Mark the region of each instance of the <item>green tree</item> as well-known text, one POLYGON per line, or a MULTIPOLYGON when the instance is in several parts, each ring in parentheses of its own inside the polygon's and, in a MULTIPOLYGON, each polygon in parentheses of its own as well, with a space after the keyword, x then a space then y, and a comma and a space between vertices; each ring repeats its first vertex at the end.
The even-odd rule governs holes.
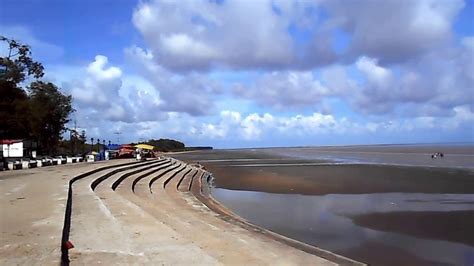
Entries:
POLYGON ((44 68, 42 64, 38 62, 33 60, 31 56, 31 51, 29 46, 7 38, 3 36, 0 36, 0 41, 6 42, 8 45, 8 54, 3 57, 0 57, 0 64, 1 68, 0 75, 0 79, 8 82, 12 82, 13 84, 17 84, 25 80, 26 76, 32 76, 37 79, 43 77, 44 73, 44 68))
POLYGON ((185 144, 179 141, 174 140, 170 139, 160 139, 158 140, 152 139, 143 143, 148 144, 154 146, 156 151, 162 151, 166 152, 171 151, 183 151, 185 148, 185 144))
POLYGON ((52 83, 47 83, 40 81, 34 81, 28 87, 29 97, 31 133, 38 141, 42 150, 48 153, 54 152, 63 132, 66 128, 65 125, 69 120, 69 116, 74 110, 72 106, 72 97, 64 95, 60 92, 59 88, 52 83))
POLYGON ((30 132, 29 117, 30 112, 29 107, 28 96, 24 90, 16 87, 16 85, 10 82, 4 80, 0 80, 0 139, 4 138, 8 139, 13 138, 24 138, 28 137, 30 132))
POLYGON ((31 57, 30 47, 13 40, 0 36, 0 42, 5 42, 7 45, 7 54, 0 56, 0 95, 3 97, 0 97, 0 138, 24 138, 29 136, 30 129, 28 116, 29 112, 28 96, 24 90, 18 85, 25 80, 27 76, 31 76, 38 79, 44 75, 41 63, 34 61, 31 57))
POLYGON ((38 141, 39 148, 48 153, 52 153, 55 150, 63 132, 69 116, 73 110, 71 97, 61 93, 58 87, 51 83, 47 83, 37 80, 44 75, 44 68, 41 63, 33 60, 29 46, 7 38, 0 35, 0 42, 6 43, 8 48, 6 54, 0 58, 0 138, 32 138, 38 141), (26 82, 30 76, 34 81, 28 86, 26 90, 21 87, 22 83, 26 82))

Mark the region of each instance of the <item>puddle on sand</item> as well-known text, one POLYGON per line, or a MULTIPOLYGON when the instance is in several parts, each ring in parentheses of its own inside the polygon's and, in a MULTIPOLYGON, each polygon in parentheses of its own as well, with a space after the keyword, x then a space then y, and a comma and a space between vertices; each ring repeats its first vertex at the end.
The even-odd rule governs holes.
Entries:
MULTIPOLYGON (((437 237, 429 237, 425 238, 404 232, 385 230, 375 230, 365 227, 356 225, 351 218, 358 215, 369 215, 375 213, 397 213, 408 212, 423 216, 428 215, 432 212, 446 212, 447 217, 452 217, 463 211, 474 212, 474 194, 439 194, 405 193, 345 194, 333 194, 322 196, 312 196, 292 194, 276 194, 261 192, 241 191, 213 188, 212 193, 216 199, 242 217, 255 224, 289 237, 374 265, 416 265, 431 264, 474 265, 474 246, 467 244, 473 242, 474 235, 472 228, 442 228, 440 232, 434 232, 437 237), (448 241, 451 230, 464 230, 466 241, 458 242, 448 241)), ((442 222, 438 216, 436 222, 442 222)), ((421 231, 424 225, 420 224, 421 231)))

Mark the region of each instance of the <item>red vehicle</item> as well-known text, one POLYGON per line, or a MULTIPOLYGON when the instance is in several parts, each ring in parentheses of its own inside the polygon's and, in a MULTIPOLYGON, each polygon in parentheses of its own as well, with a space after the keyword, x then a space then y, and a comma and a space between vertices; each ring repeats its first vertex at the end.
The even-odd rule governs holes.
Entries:
POLYGON ((134 156, 135 148, 133 145, 125 144, 120 147, 118 154, 118 158, 133 158, 134 156))

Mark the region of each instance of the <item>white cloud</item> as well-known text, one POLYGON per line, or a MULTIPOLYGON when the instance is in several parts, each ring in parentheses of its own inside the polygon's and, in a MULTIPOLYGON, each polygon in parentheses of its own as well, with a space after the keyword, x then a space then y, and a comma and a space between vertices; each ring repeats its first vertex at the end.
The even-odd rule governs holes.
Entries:
MULTIPOLYGON (((272 0, 252 1, 230 0, 222 1, 192 0, 178 1, 144 0, 139 3, 134 11, 132 21, 147 45, 146 49, 133 46, 125 49, 126 66, 109 61, 108 56, 99 55, 86 66, 47 66, 47 79, 58 81, 74 98, 80 123, 93 134, 110 134, 119 129, 131 138, 170 137, 191 141, 233 140, 238 147, 240 141, 252 142, 276 139, 275 145, 286 143, 277 141, 296 137, 307 140, 322 136, 345 138, 349 136, 364 136, 368 134, 406 134, 419 130, 439 129, 445 132, 467 128, 472 130, 474 103, 474 37, 464 37, 459 42, 452 37, 453 23, 464 3, 460 0, 423 0, 408 4, 404 1, 288 1, 272 0), (336 45, 348 45, 347 51, 335 53, 332 47, 336 45), (339 30, 347 34, 347 43, 337 38, 339 30), (228 93, 226 85, 235 83, 233 94, 228 93), (225 81, 225 73, 232 73, 232 77, 225 81), (229 100, 234 95, 241 97, 229 100)), ((40 58, 58 58, 63 52, 61 48, 37 39, 27 28, 14 26, 0 30, 31 45, 40 58)))
POLYGON ((219 56, 217 52, 206 44, 195 40, 191 37, 185 34, 172 34, 168 36, 161 36, 161 45, 164 51, 163 52, 171 54, 172 56, 181 57, 188 57, 193 58, 197 60, 213 60, 219 56))
POLYGON ((333 60, 333 54, 329 46, 323 44, 324 38, 312 43, 302 51, 296 48, 296 44, 288 30, 289 26, 296 25, 302 27, 306 26, 312 18, 299 18, 311 7, 316 8, 315 4, 306 1, 290 4, 285 1, 272 1, 268 0, 252 1, 226 0, 220 3, 202 0, 203 1, 144 1, 139 4, 133 15, 133 23, 143 36, 161 65, 174 70, 205 70, 215 67, 226 67, 235 69, 264 67, 268 68, 306 65, 310 57, 316 60, 308 65, 314 65, 333 60), (275 8, 282 12, 276 12, 275 8), (254 22, 258 17, 258 23, 254 22), (301 55, 305 55, 303 61, 301 55))
POLYGON ((293 109, 308 106, 315 106, 320 103, 321 98, 334 95, 337 91, 331 91, 326 87, 322 85, 320 81, 316 79, 311 72, 285 71, 283 72, 273 72, 264 74, 254 82, 252 86, 247 87, 237 84, 233 87, 234 94, 244 98, 251 99, 261 105, 273 107, 279 109, 293 109))
POLYGON ((277 116, 267 113, 262 114, 254 113, 243 116, 238 112, 226 110, 221 112, 219 120, 215 123, 200 123, 195 121, 190 124, 194 125, 188 130, 188 134, 192 134, 194 137, 203 138, 208 140, 225 139, 243 140, 250 142, 257 142, 265 140, 275 140, 291 138, 303 138, 300 140, 305 140, 317 137, 330 137, 334 138, 341 137, 368 136, 365 134, 386 135, 390 135, 396 136, 400 134, 405 135, 415 131, 421 132, 436 129, 445 132, 452 132, 467 127, 473 130, 474 114, 467 106, 455 107, 455 114, 451 117, 438 117, 426 116, 393 120, 386 120, 363 122, 359 122, 343 117, 336 117, 332 115, 326 115, 319 113, 314 113, 307 115, 281 116, 277 116))
POLYGON ((167 70, 155 62, 154 55, 151 51, 146 51, 141 48, 135 46, 125 49, 127 59, 137 70, 142 76, 146 78, 156 91, 159 92, 161 102, 160 109, 167 112, 184 112, 194 116, 206 115, 211 113, 214 109, 213 96, 220 94, 221 90, 219 83, 202 75, 194 73, 186 74, 176 74, 167 70))
POLYGON ((282 70, 287 68, 308 69, 333 63, 338 59, 332 43, 342 42, 333 36, 336 31, 343 31, 349 35, 349 47, 347 53, 340 54, 340 59, 356 58, 363 56, 379 59, 381 63, 405 62, 450 43, 453 24, 456 16, 464 6, 463 0, 424 0, 411 3, 393 0, 383 2, 367 0, 349 2, 345 1, 285 1, 275 0, 249 1, 229 0, 221 2, 207 1, 167 1, 152 0, 140 2, 133 15, 133 23, 143 36, 159 63, 168 69, 184 71, 195 70, 208 70, 214 68, 246 69, 253 68, 278 69, 282 70))
POLYGON ((474 96, 472 92, 474 85, 474 49, 469 46, 469 37, 461 40, 460 47, 451 47, 434 51, 422 56, 416 61, 401 65, 396 68, 389 68, 380 65, 376 59, 364 57, 359 58, 355 65, 366 80, 359 83, 358 93, 352 98, 352 102, 358 110, 368 113, 381 114, 399 112, 409 116, 426 115, 450 115, 456 106, 467 105, 474 106, 474 96))
POLYGON ((85 123, 91 124, 89 127, 108 121, 132 123, 142 121, 159 121, 167 119, 167 114, 161 110, 162 101, 160 99, 159 94, 155 94, 148 83, 140 77, 134 76, 124 76, 121 68, 109 64, 107 56, 97 55, 93 62, 83 67, 52 67, 47 70, 46 79, 61 82, 61 86, 72 95, 74 105, 77 110, 76 116, 85 123))
POLYGON ((120 68, 111 66, 112 67, 106 68, 105 68, 108 62, 108 58, 106 56, 100 55, 95 56, 95 61, 90 64, 87 69, 87 72, 92 75, 95 79, 100 80, 109 80, 121 78, 122 74, 122 72, 120 68))
POLYGON ((277 116, 267 113, 262 114, 254 113, 243 116, 238 112, 225 110, 221 112, 219 121, 215 124, 209 123, 204 123, 194 127, 194 131, 201 132, 201 136, 207 136, 211 138, 221 138, 236 137, 240 139, 251 141, 259 140, 264 137, 275 137, 275 135, 285 135, 289 136, 306 135, 314 135, 330 133, 335 133, 339 134, 343 133, 345 129, 357 124, 348 124, 345 118, 338 120, 332 115, 326 115, 319 113, 314 113, 308 116, 300 115, 291 116, 287 117, 283 116, 277 116))
POLYGON ((371 57, 379 58, 382 62, 405 62, 448 43, 451 37, 451 28, 456 16, 464 6, 464 2, 460 0, 447 1, 443 0, 424 0, 412 2, 392 0, 384 1, 367 1, 328 1, 323 4, 329 10, 330 18, 330 24, 334 27, 341 27, 351 35, 350 53, 355 57, 365 55, 371 57))
POLYGON ((369 58, 365 57, 361 57, 356 63, 356 67, 365 75, 368 80, 368 82, 378 87, 387 87, 393 80, 393 76, 391 71, 378 65, 378 63, 376 59, 369 58))

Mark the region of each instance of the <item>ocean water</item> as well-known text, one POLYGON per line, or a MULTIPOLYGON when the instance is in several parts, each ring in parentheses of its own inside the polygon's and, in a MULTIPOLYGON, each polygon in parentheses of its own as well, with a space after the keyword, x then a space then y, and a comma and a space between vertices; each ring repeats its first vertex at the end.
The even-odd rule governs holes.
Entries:
MULTIPOLYGON (((354 215, 406 211, 416 212, 437 211, 449 212, 463 210, 474 211, 474 194, 434 194, 412 193, 383 193, 352 195, 333 194, 321 196, 314 196, 291 194, 277 194, 249 191, 241 191, 213 188, 212 195, 220 202, 245 219, 257 225, 291 238, 341 254, 357 260, 375 265, 397 265, 400 261, 404 265, 428 265, 432 264, 449 265, 472 265, 474 261, 474 247, 467 244, 440 239, 430 239, 402 233, 377 230, 355 224, 350 217, 354 215)), ((471 230, 466 230, 466 238, 474 238, 471 230)), ((460 228, 447 228, 442 230, 459 230, 460 228)))
MULTIPOLYGON (((240 216, 257 225, 278 233, 337 253, 373 265, 474 265, 474 194, 426 193, 396 193, 302 195, 290 193, 281 194, 253 191, 232 190, 221 188, 212 188, 213 197, 240 216), (365 217, 365 222, 359 222, 355 217, 365 217)), ((474 170, 474 144, 452 145, 395 145, 332 147, 276 148, 240 150, 232 156, 228 153, 222 158, 214 158, 208 162, 225 167, 246 168, 250 171, 262 173, 269 171, 276 173, 287 164, 293 164, 287 159, 278 159, 266 160, 260 156, 263 152, 270 158, 278 157, 308 160, 304 163, 294 164, 290 167, 306 168, 305 172, 321 163, 320 159, 334 162, 333 168, 343 164, 368 164, 413 166, 429 171, 434 167, 451 174, 451 169, 464 169, 470 172, 474 170), (435 152, 443 152, 445 157, 432 159, 431 155, 435 152), (254 158, 246 163, 247 158, 254 158)), ((418 179, 414 175, 413 180, 415 185, 418 179)), ((235 173, 246 173, 244 170, 235 173)))
POLYGON ((474 169, 474 144, 469 143, 455 145, 449 144, 387 145, 353 146, 329 147, 309 147, 287 148, 271 148, 263 150, 269 154, 305 159, 319 159, 330 160, 340 162, 396 165, 455 168, 467 168, 474 169), (432 159, 431 155, 436 152, 441 152, 444 154, 443 158, 432 159))

